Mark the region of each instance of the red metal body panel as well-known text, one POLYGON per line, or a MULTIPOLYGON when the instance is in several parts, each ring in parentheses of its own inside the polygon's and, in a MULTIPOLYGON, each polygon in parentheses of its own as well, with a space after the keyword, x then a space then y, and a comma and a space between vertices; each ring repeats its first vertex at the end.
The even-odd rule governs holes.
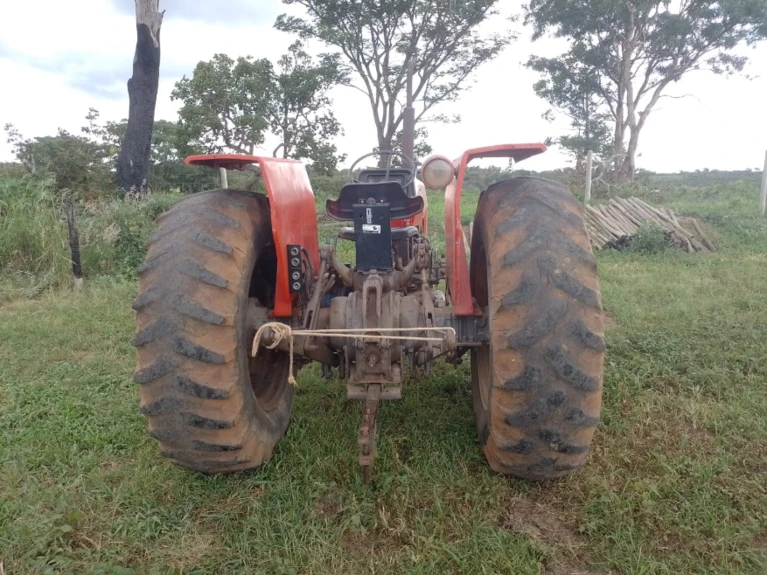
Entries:
POLYGON ((242 170, 246 165, 255 164, 260 164, 262 160, 276 160, 276 158, 265 157, 234 154, 210 154, 208 155, 196 155, 190 156, 185 159, 185 164, 190 165, 198 165, 213 168, 223 167, 229 169, 242 170))
POLYGON ((409 218, 403 219, 392 219, 391 222, 392 228, 401 228, 411 226, 417 227, 424 235, 428 234, 428 226, 427 209, 422 212, 409 218))
POLYGON ((512 158, 517 162, 546 151, 546 146, 542 144, 507 144, 467 150, 456 163, 458 170, 457 176, 446 190, 445 205, 445 215, 447 286, 449 300, 456 315, 474 315, 474 306, 470 288, 469 268, 464 243, 464 236, 461 224, 460 199, 467 165, 474 159, 489 157, 505 157, 512 158))
POLYGON ((287 245, 297 243, 306 249, 315 271, 319 269, 319 250, 315 200, 306 170, 300 161, 268 157, 227 154, 192 156, 185 159, 186 164, 241 169, 246 165, 255 163, 260 166, 270 204, 271 224, 278 264, 274 317, 291 317, 293 297, 289 289, 287 245))
POLYGON ((392 219, 391 224, 393 228, 401 228, 411 226, 416 226, 423 235, 428 235, 428 198, 426 193, 426 189, 423 183, 415 179, 415 183, 418 195, 422 196, 424 200, 425 208, 422 212, 412 217, 403 219, 392 219))

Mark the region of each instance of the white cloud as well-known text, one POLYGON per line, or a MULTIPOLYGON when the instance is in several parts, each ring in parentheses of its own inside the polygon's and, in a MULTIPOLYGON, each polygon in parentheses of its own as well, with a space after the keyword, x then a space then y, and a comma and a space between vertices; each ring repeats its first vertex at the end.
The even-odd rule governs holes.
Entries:
MULTIPOLYGON (((128 107, 125 83, 130 75, 135 41, 135 25, 132 0, 80 0, 73 2, 38 0, 27 3, 10 3, 0 24, 0 76, 4 82, 0 95, 0 125, 11 121, 27 136, 51 134, 59 127, 78 130, 90 105, 100 110, 104 119, 125 118, 128 107)), ((767 78, 721 78, 700 72, 681 81, 671 93, 675 95, 694 94, 693 98, 663 100, 649 119, 640 144, 639 166, 659 171, 691 170, 698 168, 736 169, 760 166, 767 143, 767 78)), ((568 123, 561 119, 552 125, 540 118, 548 106, 531 91, 536 76, 521 65, 532 52, 555 51, 556 45, 548 42, 530 43, 525 29, 520 39, 495 61, 478 70, 473 87, 455 103, 442 107, 439 112, 462 115, 459 125, 429 125, 431 143, 435 150, 454 158, 468 147, 508 142, 536 142, 565 131, 568 123)), ((184 74, 190 74, 196 63, 218 52, 276 59, 294 39, 271 28, 275 16, 285 8, 279 0, 161 1, 161 8, 167 9, 162 31, 162 72, 156 117, 174 120, 178 104, 169 100, 174 82, 184 74)), ((338 142, 342 151, 353 157, 369 151, 376 143, 371 114, 364 96, 349 88, 334 89, 335 109, 346 133, 338 142)), ((568 160, 554 150, 525 162, 524 166, 534 169, 561 167, 568 160)), ((767 45, 746 52, 753 59, 749 71, 754 74, 767 69, 767 45)), ((12 157, 4 138, 0 142, 0 161, 12 157)), ((311 46, 317 53, 324 48, 317 44, 311 46)), ((495 26, 509 25, 500 19, 495 26)), ((273 148, 268 141, 264 151, 273 148)))

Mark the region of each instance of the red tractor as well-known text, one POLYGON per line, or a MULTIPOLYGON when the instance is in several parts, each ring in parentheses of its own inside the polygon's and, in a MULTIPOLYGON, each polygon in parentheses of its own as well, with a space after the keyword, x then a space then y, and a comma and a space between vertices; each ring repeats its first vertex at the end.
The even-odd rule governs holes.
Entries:
POLYGON ((376 412, 380 401, 400 399, 405 368, 428 375, 436 358, 456 364, 469 353, 478 437, 491 468, 499 472, 536 481, 558 477, 582 466, 600 414, 604 345, 602 312, 596 266, 579 203, 564 186, 541 178, 517 177, 494 184, 481 194, 473 225, 469 263, 461 225, 460 198, 467 165, 476 158, 513 158, 516 162, 545 151, 545 145, 505 145, 467 150, 456 164, 436 155, 422 163, 419 182, 415 163, 407 154, 388 153, 387 167, 360 170, 325 207, 329 217, 349 223, 339 231, 340 240, 355 243, 356 262, 351 266, 340 259, 333 244, 319 246, 315 200, 304 166, 299 161, 235 155, 193 156, 186 163, 233 169, 259 164, 267 195, 225 188, 188 196, 158 219, 158 230, 150 240, 147 259, 140 269, 140 293, 133 305, 138 314, 136 380, 140 385, 141 411, 149 418, 149 434, 159 442, 161 453, 177 464, 205 473, 234 472, 258 467, 268 460, 289 426, 295 390, 293 371, 310 361, 321 362, 324 376, 346 379, 347 397, 365 402, 358 434, 364 478, 368 480, 375 452, 376 412), (424 186, 445 190, 446 257, 437 257, 428 237, 424 186))

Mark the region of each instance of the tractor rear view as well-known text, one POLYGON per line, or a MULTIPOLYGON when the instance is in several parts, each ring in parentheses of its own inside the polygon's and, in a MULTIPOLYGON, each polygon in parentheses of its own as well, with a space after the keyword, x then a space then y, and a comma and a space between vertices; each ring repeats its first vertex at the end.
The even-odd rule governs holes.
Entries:
POLYGON ((365 480, 369 479, 375 451, 377 410, 381 401, 401 399, 406 371, 427 377, 436 359, 457 363, 469 355, 478 437, 490 467, 501 473, 538 481, 559 477, 583 465, 600 415, 604 345, 602 313, 596 267, 579 204, 564 186, 539 178, 517 177, 493 185, 481 194, 474 221, 469 261, 461 225, 460 197, 467 166, 475 158, 512 158, 518 162, 546 150, 541 144, 512 144, 467 150, 456 163, 438 155, 424 160, 419 173, 410 155, 382 151, 384 167, 354 169, 336 199, 327 201, 326 214, 347 224, 339 233, 340 240, 355 244, 356 262, 342 262, 333 244, 319 246, 314 197, 306 171, 299 161, 240 155, 194 156, 187 163, 235 169, 258 163, 268 194, 228 189, 199 193, 181 200, 160 218, 140 274, 140 293, 133 305, 139 320, 133 344, 137 349, 136 383, 140 384, 141 410, 149 419, 149 434, 159 442, 161 453, 177 464, 205 473, 234 472, 258 467, 268 460, 290 422, 295 390, 294 375, 306 362, 321 362, 324 376, 346 381, 347 398, 363 401, 358 437, 359 459, 365 480), (445 256, 439 257, 429 240, 425 187, 445 190, 445 256))

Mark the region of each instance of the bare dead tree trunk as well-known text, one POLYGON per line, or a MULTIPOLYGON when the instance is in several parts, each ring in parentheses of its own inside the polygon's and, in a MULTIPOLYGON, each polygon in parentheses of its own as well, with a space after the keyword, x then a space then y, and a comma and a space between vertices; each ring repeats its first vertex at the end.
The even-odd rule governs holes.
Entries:
POLYGON ((129 194, 144 195, 147 188, 150 162, 151 142, 159 79, 160 55, 160 30, 164 12, 159 12, 159 0, 135 0, 136 12, 137 41, 133 65, 133 75, 128 82, 129 104, 129 114, 126 132, 120 151, 117 166, 117 185, 129 194))

